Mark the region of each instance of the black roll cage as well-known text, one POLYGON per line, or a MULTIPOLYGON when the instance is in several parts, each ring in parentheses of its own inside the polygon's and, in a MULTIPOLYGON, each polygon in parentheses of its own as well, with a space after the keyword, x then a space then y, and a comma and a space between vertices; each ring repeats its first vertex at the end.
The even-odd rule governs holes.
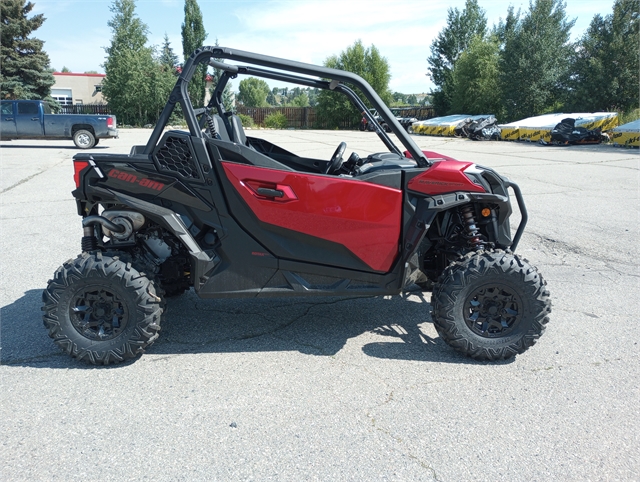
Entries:
POLYGON ((187 125, 192 136, 203 138, 202 124, 198 122, 197 115, 208 112, 215 106, 230 134, 231 127, 222 102, 222 94, 229 79, 235 78, 238 74, 250 75, 322 89, 340 92, 348 97, 355 106, 376 128, 376 132, 389 151, 402 155, 402 153, 373 118, 368 108, 347 83, 357 87, 385 120, 393 132, 420 167, 429 167, 431 163, 373 89, 362 77, 350 72, 223 47, 207 46, 197 49, 187 60, 144 150, 144 154, 151 154, 162 134, 177 103, 181 106, 187 125), (188 93, 188 84, 201 63, 223 71, 207 107, 196 110, 192 106, 188 93), (275 71, 252 66, 236 65, 220 62, 215 59, 227 59, 279 70, 275 71), (311 76, 321 77, 312 78, 291 74, 290 72, 311 76))

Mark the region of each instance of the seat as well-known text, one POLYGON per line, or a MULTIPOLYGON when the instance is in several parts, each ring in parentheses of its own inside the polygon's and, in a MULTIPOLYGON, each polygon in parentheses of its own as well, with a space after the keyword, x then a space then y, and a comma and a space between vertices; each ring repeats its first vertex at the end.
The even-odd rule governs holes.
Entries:
POLYGON ((247 146, 247 138, 243 128, 241 120, 236 114, 230 116, 230 120, 232 128, 233 142, 243 145, 247 146))
POLYGON ((230 142, 231 140, 228 133, 224 123, 221 117, 217 113, 216 115, 211 116, 217 133, 218 134, 217 138, 221 140, 230 142))

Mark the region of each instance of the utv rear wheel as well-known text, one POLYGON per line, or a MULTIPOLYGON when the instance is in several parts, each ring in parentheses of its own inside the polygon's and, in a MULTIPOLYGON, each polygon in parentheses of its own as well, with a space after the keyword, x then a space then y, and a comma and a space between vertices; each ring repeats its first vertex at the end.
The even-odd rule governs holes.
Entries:
POLYGON ((161 298, 156 294, 154 284, 145 276, 117 257, 110 257, 98 252, 83 254, 74 260, 69 261, 59 268, 43 293, 43 322, 54 342, 65 352, 75 358, 85 360, 90 363, 107 365, 135 358, 157 339, 162 315, 161 298))
POLYGON ((530 346, 534 345, 545 329, 551 309, 551 303, 545 282, 534 267, 515 255, 502 251, 484 251, 470 253, 446 268, 434 287, 432 297, 432 316, 436 330, 445 342, 457 350, 478 360, 497 360, 508 359, 527 350, 530 346))
POLYGON ((96 139, 93 133, 88 130, 82 129, 75 132, 73 136, 73 140, 76 146, 81 149, 88 149, 94 147, 96 143, 96 139))

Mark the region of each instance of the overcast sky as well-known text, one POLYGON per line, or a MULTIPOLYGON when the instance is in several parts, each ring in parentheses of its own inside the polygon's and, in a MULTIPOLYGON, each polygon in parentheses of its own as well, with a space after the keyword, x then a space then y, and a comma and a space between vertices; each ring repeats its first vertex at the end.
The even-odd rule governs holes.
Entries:
MULTIPOLYGON (((433 86, 426 76, 429 47, 434 38, 445 25, 448 8, 464 9, 464 0, 310 0, 274 1, 238 0, 234 1, 199 0, 208 37, 205 44, 213 45, 217 37, 219 45, 311 63, 320 64, 330 55, 338 54, 360 38, 366 46, 374 44, 390 64, 392 76, 390 86, 391 90, 409 94, 428 92, 433 86)), ((97 71, 104 72, 105 48, 110 43, 111 35, 107 22, 113 15, 109 9, 112 2, 105 0, 31 0, 36 4, 32 13, 43 13, 47 20, 33 35, 43 40, 53 68, 60 71, 64 65, 73 72, 97 71)), ((136 0, 136 14, 149 27, 149 44, 160 46, 166 31, 176 55, 182 56, 181 27, 184 17, 184 0, 136 0)), ((566 10, 570 19, 577 19, 571 35, 574 40, 581 37, 595 14, 607 15, 612 12, 613 0, 568 0, 566 10)), ((527 12, 529 1, 498 1, 478 0, 485 10, 490 27, 504 17, 510 4, 527 12)))

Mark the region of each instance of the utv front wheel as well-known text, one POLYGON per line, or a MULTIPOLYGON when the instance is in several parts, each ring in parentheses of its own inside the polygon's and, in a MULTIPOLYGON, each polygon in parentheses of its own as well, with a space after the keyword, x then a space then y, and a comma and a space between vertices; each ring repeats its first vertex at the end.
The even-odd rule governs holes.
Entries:
POLYGON ((68 354, 77 359, 83 359, 93 364, 105 364, 116 363, 135 358, 158 337, 162 312, 161 299, 157 294, 153 282, 134 268, 117 257, 111 257, 98 253, 84 253, 74 260, 69 261, 59 268, 43 293, 43 322, 54 342, 68 354))
POLYGON ((447 267, 434 287, 432 297, 432 316, 436 330, 445 342, 460 352, 479 360, 497 360, 508 359, 527 350, 530 346, 534 345, 545 329, 551 309, 551 303, 545 282, 534 267, 515 255, 502 251, 472 252, 447 267))

